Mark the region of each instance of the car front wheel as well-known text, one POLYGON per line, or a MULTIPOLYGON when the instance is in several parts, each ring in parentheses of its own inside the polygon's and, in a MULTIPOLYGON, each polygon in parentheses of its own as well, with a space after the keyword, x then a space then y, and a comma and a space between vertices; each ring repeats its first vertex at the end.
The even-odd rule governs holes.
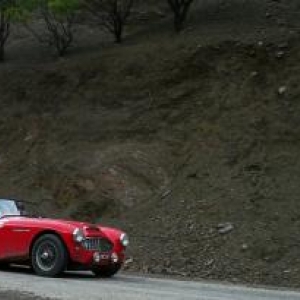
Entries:
POLYGON ((105 266, 97 268, 94 268, 92 271, 96 277, 108 278, 113 276, 120 270, 121 266, 121 264, 114 264, 116 265, 105 266))
POLYGON ((68 260, 68 254, 66 250, 65 246, 59 237, 53 234, 46 234, 37 239, 32 248, 31 258, 32 266, 36 274, 42 276, 54 277, 58 275, 63 272, 66 268, 68 260))

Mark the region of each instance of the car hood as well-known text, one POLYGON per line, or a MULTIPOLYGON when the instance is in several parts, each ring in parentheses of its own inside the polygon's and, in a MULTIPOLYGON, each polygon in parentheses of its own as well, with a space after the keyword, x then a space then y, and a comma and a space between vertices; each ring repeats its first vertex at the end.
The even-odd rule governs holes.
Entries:
POLYGON ((82 228, 85 233, 85 234, 90 236, 93 235, 98 235, 99 233, 103 234, 103 233, 99 225, 91 224, 93 223, 75 221, 69 220, 56 220, 59 221, 62 225, 66 224, 74 228, 82 228))
POLYGON ((96 226, 90 223, 77 221, 61 219, 44 219, 42 220, 53 221, 56 223, 59 223, 63 225, 67 225, 67 226, 83 228, 86 227, 94 227, 96 226))
POLYGON ((103 235, 103 233, 100 227, 94 224, 86 222, 82 222, 70 220, 58 219, 42 219, 44 223, 49 224, 53 224, 56 226, 67 228, 72 231, 76 228, 79 228, 83 230, 86 236, 98 236, 99 234, 103 235))

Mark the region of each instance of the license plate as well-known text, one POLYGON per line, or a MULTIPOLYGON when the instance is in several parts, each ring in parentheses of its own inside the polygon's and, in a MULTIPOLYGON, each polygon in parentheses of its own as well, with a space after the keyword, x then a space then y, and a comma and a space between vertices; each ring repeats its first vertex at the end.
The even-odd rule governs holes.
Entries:
POLYGON ((101 254, 100 256, 101 260, 109 260, 109 255, 107 254, 101 254))

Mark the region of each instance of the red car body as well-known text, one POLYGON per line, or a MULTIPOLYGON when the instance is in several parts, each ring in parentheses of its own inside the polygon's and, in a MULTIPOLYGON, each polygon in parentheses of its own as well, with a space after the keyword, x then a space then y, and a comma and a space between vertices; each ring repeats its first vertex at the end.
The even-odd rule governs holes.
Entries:
POLYGON ((108 277, 113 275, 119 270, 123 263, 125 258, 125 251, 128 244, 128 238, 126 234, 120 230, 82 222, 54 219, 27 217, 29 216, 22 216, 22 210, 18 209, 18 202, 11 200, 0 200, 0 264, 17 263, 31 265, 38 275, 47 276, 55 276, 68 269, 72 270, 76 269, 89 270, 93 271, 96 275, 108 277), (10 211, 5 213, 5 209, 10 211), (5 205, 10 207, 8 210, 5 205))

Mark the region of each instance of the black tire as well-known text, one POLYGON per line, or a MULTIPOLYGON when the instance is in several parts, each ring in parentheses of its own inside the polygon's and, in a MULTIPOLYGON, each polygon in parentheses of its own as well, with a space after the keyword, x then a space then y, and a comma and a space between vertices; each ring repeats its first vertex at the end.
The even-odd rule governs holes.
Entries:
POLYGON ((104 266, 97 268, 92 269, 92 271, 96 277, 107 278, 109 278, 113 276, 120 270, 121 266, 121 264, 114 264, 116 265, 104 266))
POLYGON ((64 244, 59 237, 53 234, 46 234, 37 239, 33 246, 31 256, 31 260, 32 266, 36 274, 41 276, 52 277, 58 276, 60 274, 66 269, 68 261, 68 254, 64 244))

